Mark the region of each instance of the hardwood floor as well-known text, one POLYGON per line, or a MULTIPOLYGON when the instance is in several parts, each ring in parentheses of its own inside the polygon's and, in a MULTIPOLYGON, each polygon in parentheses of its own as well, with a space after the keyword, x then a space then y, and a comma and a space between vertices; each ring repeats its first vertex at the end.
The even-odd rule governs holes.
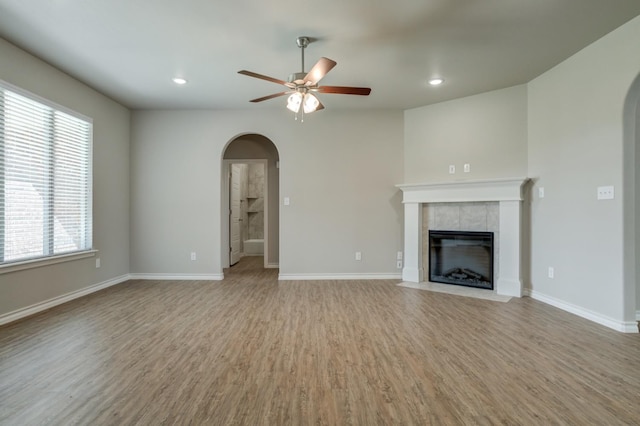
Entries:
POLYGON ((0 425, 67 424, 111 425, 150 424, 273 425, 298 424, 330 425, 415 424, 424 425, 639 424, 640 416, 640 336, 621 334, 528 298, 501 303, 398 287, 395 281, 371 281, 277 282, 277 270, 262 270, 260 258, 246 258, 225 273, 225 281, 131 281, 62 305, 42 314, 0 328, 0 425))

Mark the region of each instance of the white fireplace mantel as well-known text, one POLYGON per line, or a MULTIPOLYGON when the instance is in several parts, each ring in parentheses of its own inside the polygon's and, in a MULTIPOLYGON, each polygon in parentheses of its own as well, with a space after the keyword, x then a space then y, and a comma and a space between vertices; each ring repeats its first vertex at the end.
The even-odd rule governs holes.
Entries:
POLYGON ((402 275, 404 281, 415 282, 423 282, 424 272, 422 261, 422 211, 421 204, 430 203, 483 202, 499 202, 499 269, 494 289, 499 294, 518 297, 522 297, 521 260, 521 207, 525 185, 530 179, 523 177, 504 179, 456 181, 439 183, 407 184, 395 185, 403 191, 404 217, 404 257, 405 261, 402 275))

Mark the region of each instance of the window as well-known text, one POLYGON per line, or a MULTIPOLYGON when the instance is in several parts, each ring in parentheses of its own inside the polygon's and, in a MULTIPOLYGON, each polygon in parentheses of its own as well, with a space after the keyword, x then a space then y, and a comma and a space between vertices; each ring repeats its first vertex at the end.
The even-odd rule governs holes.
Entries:
POLYGON ((91 175, 92 122, 86 118, 0 81, 0 265, 91 250, 92 246, 91 175))

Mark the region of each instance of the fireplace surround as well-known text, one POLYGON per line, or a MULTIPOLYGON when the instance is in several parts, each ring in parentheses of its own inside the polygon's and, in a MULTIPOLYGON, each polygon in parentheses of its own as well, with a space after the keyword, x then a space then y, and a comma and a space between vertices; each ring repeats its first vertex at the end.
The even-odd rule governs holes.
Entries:
POLYGON ((522 205, 524 188, 529 178, 510 178, 506 179, 459 181, 453 182, 397 185, 403 192, 404 218, 404 267, 402 273, 402 280, 410 282, 423 282, 427 265, 423 265, 423 233, 422 206, 426 204, 492 202, 498 202, 498 227, 495 244, 500 249, 496 256, 497 270, 494 271, 494 292, 503 295, 521 297, 523 293, 521 273, 522 219, 522 205))

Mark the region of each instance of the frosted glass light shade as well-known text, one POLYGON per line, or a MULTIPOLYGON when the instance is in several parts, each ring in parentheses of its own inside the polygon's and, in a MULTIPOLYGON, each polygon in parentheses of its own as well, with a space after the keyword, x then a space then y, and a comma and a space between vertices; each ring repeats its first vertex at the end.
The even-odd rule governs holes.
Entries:
POLYGON ((300 107, 302 103, 303 97, 301 93, 297 92, 296 92, 289 96, 287 104, 287 108, 292 111, 296 113, 300 110, 300 107))
POLYGON ((310 113, 315 111, 319 104, 319 102, 317 98, 312 94, 311 93, 307 93, 304 97, 304 102, 303 107, 304 113, 310 113))

